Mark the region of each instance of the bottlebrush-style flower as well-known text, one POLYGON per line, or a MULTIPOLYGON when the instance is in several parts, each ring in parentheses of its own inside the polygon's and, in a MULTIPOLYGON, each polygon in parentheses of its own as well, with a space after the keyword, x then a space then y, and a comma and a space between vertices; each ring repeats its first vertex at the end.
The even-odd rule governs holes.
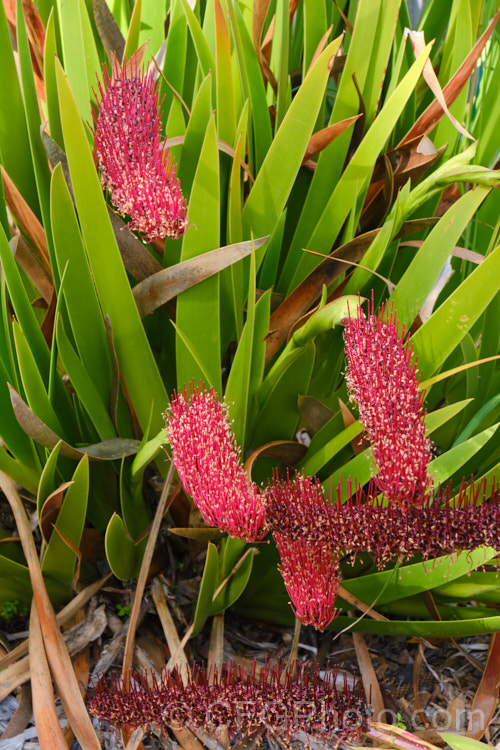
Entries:
POLYGON ((277 546, 281 561, 279 569, 291 601, 291 606, 297 619, 304 625, 312 625, 316 630, 324 631, 339 613, 334 605, 341 577, 338 553, 324 540, 299 539, 293 540, 285 535, 276 533, 273 535, 277 546))
POLYGON ((293 484, 288 477, 283 483, 274 478, 267 491, 267 512, 268 524, 275 538, 281 535, 295 542, 301 541, 303 545, 314 544, 318 539, 330 549, 334 558, 348 557, 352 563, 360 552, 370 553, 379 569, 383 569, 388 562, 396 560, 405 561, 416 557, 426 560, 473 550, 483 545, 500 550, 500 487, 496 484, 488 495, 485 479, 477 485, 463 482, 457 496, 452 491, 450 485, 439 487, 428 493, 422 505, 409 507, 404 514, 396 504, 385 504, 373 481, 366 490, 359 488, 342 503, 340 496, 341 486, 339 482, 336 500, 327 502, 321 483, 299 474, 293 484))
POLYGON ((404 342, 405 328, 399 333, 395 313, 386 305, 380 309, 378 315, 372 313, 365 317, 349 318, 346 322, 344 333, 345 347, 348 363, 346 377, 350 400, 358 405, 360 419, 368 436, 377 470, 375 481, 379 489, 387 500, 404 508, 423 503, 427 491, 431 483, 428 471, 431 454, 431 445, 425 434, 425 412, 416 371, 416 365, 411 363, 412 347, 404 342))
POLYGON ((96 109, 92 106, 96 155, 102 186, 109 192, 112 203, 120 216, 129 218, 128 228, 141 234, 146 241, 180 237, 187 230, 186 205, 176 173, 176 167, 168 150, 163 146, 161 134, 160 105, 153 75, 140 70, 135 56, 127 65, 120 66, 115 56, 111 79, 105 67, 103 71, 103 84, 98 83, 100 101, 96 109))
POLYGON ((384 506, 381 499, 374 494, 365 498, 359 492, 354 500, 332 506, 331 524, 340 528, 339 519, 343 518, 342 531, 335 543, 343 545, 345 551, 352 556, 362 550, 371 553, 380 569, 389 561, 397 559, 402 561, 417 557, 426 561, 447 555, 455 555, 462 551, 471 551, 483 545, 500 550, 500 488, 494 487, 490 495, 486 496, 486 482, 482 481, 479 485, 462 483, 457 497, 448 486, 439 488, 428 494, 422 506, 410 508, 404 515, 396 506, 384 506))
POLYGON ((212 388, 207 394, 203 385, 197 390, 192 383, 189 401, 185 389, 174 396, 165 417, 167 437, 171 447, 173 460, 186 490, 192 497, 205 522, 246 541, 262 540, 266 532, 265 521, 265 509, 261 493, 257 486, 248 480, 240 462, 240 451, 230 427, 226 405, 219 402, 217 395, 212 388))
POLYGON ((124 684, 115 676, 109 684, 101 679, 94 689, 94 695, 89 700, 89 709, 92 714, 109 721, 116 726, 140 727, 164 731, 168 725, 211 733, 220 726, 226 726, 231 739, 246 733, 259 737, 266 734, 281 736, 288 740, 300 730, 312 738, 326 740, 336 748, 341 742, 357 742, 367 727, 368 710, 363 696, 362 683, 357 683, 350 689, 345 679, 343 692, 337 688, 337 670, 328 668, 321 675, 317 665, 295 663, 286 669, 282 664, 266 664, 257 675, 257 666, 254 660, 250 669, 230 663, 224 664, 221 670, 207 673, 204 668, 193 667, 185 684, 179 670, 163 672, 159 682, 152 676, 131 676, 124 684))
POLYGON ((295 482, 291 482, 289 475, 283 482, 275 475, 266 495, 266 520, 271 529, 279 552, 281 562, 279 569, 291 600, 291 605, 297 619, 304 625, 312 625, 322 632, 332 621, 338 613, 334 605, 341 576, 339 569, 339 549, 332 544, 333 531, 330 525, 330 518, 321 484, 303 474, 296 474, 295 482))

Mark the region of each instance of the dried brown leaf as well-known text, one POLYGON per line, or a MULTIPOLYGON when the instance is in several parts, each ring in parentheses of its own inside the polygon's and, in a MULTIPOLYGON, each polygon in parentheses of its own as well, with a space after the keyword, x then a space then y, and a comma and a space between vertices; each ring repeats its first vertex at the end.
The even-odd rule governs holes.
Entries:
POLYGON ((33 715, 41 747, 53 748, 57 750, 68 750, 68 745, 64 738, 56 708, 50 672, 45 650, 37 608, 34 601, 31 608, 30 625, 30 662, 31 682, 33 698, 33 715))
MULTIPOLYGON (((367 605, 350 592, 340 583, 338 590, 338 596, 362 612, 362 617, 367 616, 375 620, 384 621, 388 621, 388 618, 374 610, 372 605, 367 605)), ((348 626, 343 632, 349 630, 351 626, 348 626)), ((338 637, 339 633, 336 637, 338 637)))
POLYGON ((177 666, 179 666, 183 680, 187 682, 189 671, 189 664, 184 650, 179 648, 180 644, 180 639, 172 617, 170 611, 161 578, 159 577, 154 579, 151 585, 151 591, 153 599, 163 630, 167 644, 171 653, 177 653, 177 666))
POLYGON ((333 28, 332 24, 327 30, 319 42, 310 62, 307 73, 311 70, 317 60, 321 55, 327 44, 328 40, 333 28))
MULTIPOLYGON (((371 704, 374 716, 380 718, 384 716, 385 712, 385 707, 382 695, 378 681, 365 640, 361 633, 353 632, 352 635, 358 663, 365 693, 367 702, 371 704)), ((350 612, 350 616, 354 616, 354 613, 350 612)))
POLYGON ((417 652, 414 659, 412 678, 414 700, 417 713, 419 717, 426 729, 430 729, 431 726, 421 705, 420 698, 420 692, 419 688, 421 668, 422 667, 424 652, 422 643, 419 643, 417 652))
MULTIPOLYGON (((460 259, 474 263, 477 265, 481 264, 485 258, 481 254, 463 247, 458 246, 454 246, 451 251, 451 255, 460 259)), ((424 241, 420 240, 416 240, 414 241, 408 241, 400 243, 398 247, 413 247, 417 248, 421 247, 424 241)))
POLYGON ((220 671, 223 662, 224 640, 224 612, 213 616, 209 645, 208 658, 208 667, 213 669, 215 667, 220 671))
MULTIPOLYGON (((290 330, 297 320, 309 311, 311 307, 319 301, 324 285, 330 286, 336 278, 345 272, 346 268, 345 261, 354 262, 360 260, 376 237, 380 229, 375 229, 358 236, 346 244, 335 250, 322 261, 277 308, 271 315, 269 328, 270 332, 266 339, 266 365, 270 362, 286 339, 290 330)), ((435 224, 437 220, 431 219, 424 219, 405 222, 398 236, 403 237, 435 224)))
POLYGON ((473 700, 466 736, 476 740, 481 739, 496 711, 498 702, 500 687, 500 633, 495 633, 491 637, 489 650, 486 665, 479 685, 473 700))
POLYGON ((80 693, 78 684, 73 671, 70 658, 56 620, 55 615, 43 579, 37 552, 27 516, 21 499, 14 483, 6 474, 0 471, 0 486, 12 510, 29 570, 33 591, 34 601, 37 611, 43 639, 43 644, 51 671, 68 720, 81 744, 88 750, 100 750, 100 746, 80 693))
POLYGON ((347 29, 351 35, 352 36, 353 31, 353 27, 349 20, 339 5, 337 1, 338 0, 334 0, 335 5, 347 29))
POLYGON ((408 750, 439 750, 436 746, 422 739, 410 732, 393 725, 387 724, 380 722, 370 721, 366 733, 367 736, 390 746, 394 746, 408 750))
POLYGON ((313 134, 308 144, 302 163, 303 165, 314 156, 322 151, 347 129, 357 121, 363 114, 357 115, 340 121, 320 130, 313 134))
POLYGON ((436 150, 431 140, 426 135, 422 135, 381 156, 377 160, 365 200, 361 220, 361 224, 364 229, 381 223, 391 204, 391 199, 384 199, 383 194, 384 186, 390 174, 392 193, 396 193, 410 178, 414 184, 431 166, 437 162, 445 150, 445 146, 436 150))
POLYGON ((209 541, 220 541, 223 535, 221 531, 214 527, 173 527, 168 529, 169 532, 181 537, 205 543, 209 541))
POLYGON ((125 47, 125 40, 105 0, 93 0, 92 4, 94 17, 99 35, 109 59, 113 60, 116 53, 116 58, 122 60, 125 47))
MULTIPOLYGON (((29 658, 24 655, 28 653, 29 644, 27 639, 1 658, 0 663, 0 701, 21 685, 29 680, 30 674, 29 658)), ((110 577, 111 573, 85 589, 60 611, 56 617, 58 625, 62 626, 68 622, 100 589, 110 577)))
POLYGON ((133 290, 134 297, 141 319, 149 314, 187 289, 197 284, 251 254, 252 250, 262 247, 268 240, 269 236, 237 243, 216 249, 161 270, 137 284, 133 290))
POLYGON ((6 203, 12 215, 19 226, 34 247, 42 265, 49 277, 52 278, 50 262, 47 244, 44 230, 41 224, 5 170, 3 166, 0 167, 6 203))
POLYGON ((31 686, 26 682, 21 688, 18 695, 18 705, 14 714, 0 736, 0 741, 12 738, 23 732, 30 723, 33 713, 32 697, 31 686))
POLYGON ((61 443, 60 454, 78 461, 85 455, 94 460, 116 460, 136 453, 140 444, 138 440, 115 438, 91 445, 81 449, 75 448, 64 441, 52 430, 39 419, 14 389, 8 384, 12 406, 17 419, 20 425, 28 435, 45 447, 51 450, 59 443, 61 443))
MULTIPOLYGON (((452 114, 448 108, 444 94, 429 58, 427 58, 423 68, 422 74, 424 79, 434 95, 437 101, 450 121, 459 133, 472 140, 474 140, 473 136, 462 126, 452 114)), ((409 30, 407 31, 416 58, 418 58, 425 48, 426 45, 423 31, 415 31, 409 30)))
POLYGON ((41 295, 48 306, 53 298, 54 288, 51 278, 44 267, 39 257, 31 246, 27 241, 22 234, 16 234, 9 242, 13 254, 18 264, 26 274, 35 287, 41 295))
MULTIPOLYGON (((43 118, 43 112, 41 106, 41 102, 46 100, 43 78, 43 55, 45 39, 45 29, 35 4, 32 0, 22 0, 22 7, 31 55, 34 79, 40 108, 40 113, 43 118)), ((16 0, 4 0, 4 7, 6 16, 14 37, 17 39, 16 16, 16 0)))
POLYGON ((310 396, 298 395, 298 408, 300 416, 304 419, 310 428, 315 432, 319 431, 333 416, 334 412, 325 405, 315 398, 310 396))
POLYGON ((123 660, 122 673, 123 679, 131 672, 134 647, 135 634, 147 579, 152 558, 162 520, 165 513, 171 500, 170 490, 175 468, 173 462, 164 483, 161 496, 157 507, 146 546, 138 578, 129 620, 123 660))
POLYGON ((39 526, 45 541, 48 542, 52 534, 54 525, 56 523, 62 503, 64 493, 68 487, 72 485, 73 481, 69 481, 62 484, 48 496, 43 505, 40 514, 39 526))
POLYGON ((252 452, 244 464, 244 469, 247 475, 249 481, 251 481, 251 475, 254 463, 260 457, 270 457, 279 459, 288 465, 292 466, 299 462, 305 455, 307 448, 304 444, 294 441, 272 441, 261 446, 252 452))
MULTIPOLYGON (((471 51, 457 71, 443 89, 443 94, 447 107, 450 107, 457 98, 467 82, 475 67, 478 60, 500 17, 500 9, 499 9, 485 31, 476 43, 471 51)), ((417 120, 410 130, 398 145, 400 146, 419 135, 428 134, 440 120, 444 113, 443 106, 435 99, 427 108, 417 120)))

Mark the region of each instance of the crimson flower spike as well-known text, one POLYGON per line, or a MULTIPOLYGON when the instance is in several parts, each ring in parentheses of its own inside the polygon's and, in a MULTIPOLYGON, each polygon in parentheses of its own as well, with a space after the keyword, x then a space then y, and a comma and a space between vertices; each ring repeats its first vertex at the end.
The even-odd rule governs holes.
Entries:
POLYGON ((431 457, 431 445, 425 434, 425 412, 415 365, 412 361, 412 348, 408 343, 404 344, 405 327, 399 332, 396 314, 387 304, 380 309, 378 315, 374 314, 372 301, 372 309, 368 316, 351 317, 346 321, 344 336, 348 367, 346 377, 350 400, 358 405, 360 418, 371 444, 373 457, 377 468, 376 485, 388 501, 405 509, 422 503, 431 484, 428 468, 431 457))
POLYGON ((302 624, 314 626, 318 631, 323 631, 339 613, 334 605, 341 577, 339 566, 340 549, 338 545, 333 545, 334 530, 331 526, 329 512, 322 488, 318 481, 297 472, 294 483, 289 476, 283 482, 275 475, 266 495, 266 518, 277 546, 281 562, 279 569, 291 600, 291 605, 295 615, 302 624))
POLYGON ((320 632, 324 631, 340 612, 335 607, 335 601, 341 578, 338 553, 324 540, 290 539, 286 534, 273 533, 280 557, 279 569, 291 600, 290 604, 297 619, 304 625, 311 625, 320 632))
POLYGON ((111 202, 120 216, 129 218, 128 227, 142 235, 146 241, 150 242, 156 239, 179 238, 187 229, 186 205, 176 173, 176 167, 168 150, 163 144, 161 132, 160 105, 152 72, 146 73, 138 67, 136 55, 126 65, 120 66, 115 56, 111 78, 104 66, 102 84, 98 80, 99 102, 96 108, 92 107, 96 156, 103 188, 109 191, 111 202))
POLYGON ((220 402, 212 387, 208 393, 202 385, 197 390, 192 383, 189 400, 185 389, 174 395, 169 408, 164 416, 174 464, 186 490, 191 496, 206 523, 245 541, 256 541, 262 539, 266 533, 264 505, 261 492, 256 485, 248 480, 240 461, 240 449, 231 430, 226 405, 220 402))
POLYGON ((495 483, 488 495, 487 481, 483 480, 477 484, 463 482, 457 494, 453 493, 450 484, 443 488, 439 487, 429 493, 421 506, 413 506, 403 515, 395 505, 384 506, 381 499, 372 494, 363 504, 361 496, 353 503, 334 507, 332 515, 332 526, 337 523, 339 516, 351 521, 350 530, 344 537, 344 547, 351 555, 360 549, 371 552, 379 568, 383 568, 390 559, 408 560, 416 556, 424 560, 432 560, 442 556, 455 555, 463 551, 469 552, 482 546, 500 549, 500 488, 495 483))
POLYGON ((237 738, 246 733, 258 739, 264 735, 281 736, 288 743, 295 734, 301 731, 313 739, 326 741, 335 748, 342 742, 359 742, 363 732, 367 731, 369 710, 365 702, 361 682, 349 687, 346 680, 339 680, 337 670, 328 668, 321 674, 317 664, 294 663, 287 668, 281 663, 264 665, 258 674, 255 660, 249 669, 231 662, 222 665, 221 670, 206 671, 203 667, 194 666, 187 681, 183 681, 180 671, 163 672, 159 681, 150 675, 131 675, 124 683, 115 677, 110 684, 101 679, 94 687, 94 694, 88 702, 90 712, 116 726, 140 727, 165 732, 169 725, 176 728, 186 727, 211 734, 221 726, 226 726, 231 739, 237 738))

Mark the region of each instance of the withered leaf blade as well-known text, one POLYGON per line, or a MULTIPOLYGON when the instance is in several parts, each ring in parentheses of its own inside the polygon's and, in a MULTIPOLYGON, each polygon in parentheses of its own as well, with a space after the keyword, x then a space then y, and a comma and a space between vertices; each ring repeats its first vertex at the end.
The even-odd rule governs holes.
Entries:
POLYGON ((122 60, 125 47, 125 40, 105 0, 92 0, 93 12, 98 32, 109 59, 113 61, 115 53, 118 59, 122 60))
POLYGON ((43 505, 40 514, 39 526, 45 541, 48 542, 52 534, 54 525, 55 524, 60 511, 65 490, 74 482, 69 481, 62 484, 48 496, 43 505))
MULTIPOLYGON (((500 9, 499 9, 485 31, 476 43, 473 48, 455 74, 446 85, 443 90, 444 100, 449 108, 457 98, 474 70, 477 62, 500 17, 500 9)), ((400 143, 400 146, 418 135, 429 133, 439 121, 445 112, 438 101, 434 100, 421 115, 400 143)))
POLYGON ((251 481, 251 475, 254 463, 260 457, 267 457, 276 458, 291 466, 297 464, 304 456, 307 451, 307 447, 302 443, 295 441, 281 441, 272 441, 261 446, 254 451, 245 462, 244 467, 248 480, 251 481))
POLYGON ((53 286, 51 278, 44 267, 36 253, 26 240, 22 234, 17 234, 8 242, 12 252, 18 264, 26 274, 40 294, 45 302, 49 305, 53 295, 53 286))
POLYGON ((51 277, 51 269, 49 255, 44 228, 11 179, 2 165, 0 167, 6 203, 12 215, 35 249, 41 263, 47 274, 51 277))
MULTIPOLYGON (((312 306, 319 301, 324 284, 328 287, 346 270, 346 261, 356 263, 363 257, 380 230, 375 229, 356 237, 327 256, 296 288, 278 307, 271 315, 269 328, 270 333, 266 339, 266 363, 267 365, 287 338, 290 330, 297 320, 308 312, 312 306)), ((397 237, 405 237, 435 224, 439 220, 432 218, 405 221, 397 237)))
POLYGON ((496 633, 491 636, 490 646, 487 660, 481 680, 473 700, 467 732, 467 737, 480 740, 494 715, 496 711, 498 701, 500 686, 500 634, 496 633))
MULTIPOLYGON (((30 576, 33 592, 32 617, 39 618, 38 643, 38 650, 40 654, 46 653, 48 663, 69 723, 81 745, 89 750, 102 750, 83 702, 79 686, 74 673, 69 655, 57 623, 56 617, 46 589, 34 540, 24 506, 14 483, 7 475, 0 471, 0 482, 1 488, 12 510, 21 541, 30 576)), ((54 744, 44 743, 43 747, 59 747, 56 736, 54 744)), ((42 705, 39 715, 42 722, 45 711, 42 705)), ((37 660, 30 663, 32 673, 37 660)), ((30 643, 30 662, 33 651, 30 643)), ((52 690, 48 693, 52 699, 52 690)), ((63 747, 67 750, 66 742, 63 747)))
POLYGON ((200 528, 190 527, 173 527, 168 529, 169 532, 178 536, 202 542, 214 541, 213 542, 219 541, 223 536, 222 532, 218 529, 214 527, 204 527, 200 528))
POLYGON ((389 205, 382 195, 389 167, 392 171, 392 186, 394 195, 410 179, 414 183, 436 163, 446 149, 446 145, 437 150, 429 138, 421 135, 397 148, 384 154, 377 159, 365 200, 361 220, 361 226, 365 231, 381 224, 389 205))
MULTIPOLYGON (((424 64, 422 74, 424 79, 434 95, 437 101, 450 121, 459 133, 472 140, 474 140, 473 136, 462 126, 452 114, 448 108, 444 94, 429 57, 424 64)), ((425 48, 425 40, 423 31, 416 31, 408 30, 408 34, 415 54, 415 58, 418 58, 425 48)))
POLYGON ((133 455, 137 452, 140 445, 140 441, 123 438, 115 438, 81 448, 75 448, 63 440, 36 415, 13 388, 8 384, 12 406, 16 417, 20 425, 27 435, 51 451, 59 443, 61 443, 60 454, 78 461, 87 454, 90 458, 98 460, 119 460, 126 456, 133 455))
POLYGON ((255 249, 262 247, 269 240, 269 235, 258 239, 233 244, 216 249, 164 269, 145 279, 134 287, 133 293, 141 318, 149 314, 187 289, 197 284, 236 262, 248 256, 255 249))
POLYGON ((298 395, 298 408, 300 416, 303 418, 314 432, 318 431, 333 417, 334 412, 317 399, 311 396, 298 395))
POLYGON ((323 150, 347 129, 357 121, 363 114, 359 114, 355 116, 347 118, 322 129, 313 134, 308 144, 302 163, 303 165, 314 156, 323 150))
POLYGON ((42 746, 54 748, 54 750, 67 750, 68 745, 65 741, 57 713, 54 697, 50 672, 45 651, 38 612, 35 603, 32 603, 29 631, 30 651, 30 672, 33 700, 33 711, 39 739, 42 746))

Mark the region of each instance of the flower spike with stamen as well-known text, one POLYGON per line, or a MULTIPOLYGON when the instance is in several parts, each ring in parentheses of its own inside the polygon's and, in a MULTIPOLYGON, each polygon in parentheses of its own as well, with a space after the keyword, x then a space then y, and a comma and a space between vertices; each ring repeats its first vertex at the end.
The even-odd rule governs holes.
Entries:
POLYGON ((299 539, 293 540, 285 535, 273 533, 281 561, 279 569, 291 600, 290 604, 297 619, 304 625, 311 625, 318 631, 324 631, 340 612, 334 606, 341 577, 338 555, 327 542, 299 539))
POLYGON ((176 167, 168 150, 163 144, 161 132, 160 107, 153 74, 139 69, 136 57, 132 58, 127 65, 120 66, 115 56, 111 79, 105 67, 103 74, 103 84, 98 81, 99 101, 97 108, 92 107, 96 155, 102 186, 109 192, 112 204, 120 216, 129 218, 128 228, 141 234, 147 242, 168 237, 177 238, 183 235, 187 228, 186 205, 176 173, 176 167))
POLYGON ((165 416, 168 440, 171 447, 173 460, 186 491, 191 495, 205 522, 246 541, 254 541, 262 539, 266 533, 264 504, 260 490, 254 483, 249 481, 240 462, 240 451, 230 427, 226 405, 220 402, 212 387, 208 393, 202 385, 198 390, 192 383, 189 400, 185 388, 175 395, 165 416))
POLYGON ((338 548, 332 546, 333 529, 330 524, 330 517, 321 485, 310 477, 297 473, 293 483, 288 475, 283 482, 275 474, 266 494, 266 518, 279 552, 281 562, 279 569, 291 600, 291 605, 297 619, 304 625, 312 625, 322 632, 332 621, 338 613, 334 605, 340 580, 338 548))
POLYGON ((281 663, 264 665, 258 674, 255 660, 250 668, 230 662, 222 665, 220 672, 216 669, 210 671, 194 666, 185 684, 179 670, 163 672, 159 680, 146 676, 131 675, 125 684, 114 678, 110 685, 101 679, 94 688, 94 695, 89 700, 89 710, 94 715, 107 720, 116 726, 140 727, 165 731, 168 725, 178 728, 187 727, 194 731, 200 730, 210 735, 221 726, 227 727, 230 738, 238 738, 245 733, 258 739, 264 735, 282 737, 288 745, 294 735, 302 731, 312 739, 327 741, 334 748, 342 742, 358 742, 368 727, 367 719, 369 711, 364 700, 361 682, 350 688, 344 678, 343 690, 338 685, 337 670, 328 668, 321 674, 317 664, 294 663, 287 669, 281 663))
POLYGON ((350 400, 358 405, 360 418, 371 444, 372 453, 377 469, 375 483, 388 501, 404 508, 423 503, 431 482, 428 472, 428 467, 431 457, 431 445, 425 434, 425 412, 415 365, 411 362, 412 348, 408 343, 404 344, 405 328, 399 333, 395 312, 386 304, 376 316, 373 311, 367 316, 351 317, 346 321, 344 336, 348 367, 346 377, 350 400))

